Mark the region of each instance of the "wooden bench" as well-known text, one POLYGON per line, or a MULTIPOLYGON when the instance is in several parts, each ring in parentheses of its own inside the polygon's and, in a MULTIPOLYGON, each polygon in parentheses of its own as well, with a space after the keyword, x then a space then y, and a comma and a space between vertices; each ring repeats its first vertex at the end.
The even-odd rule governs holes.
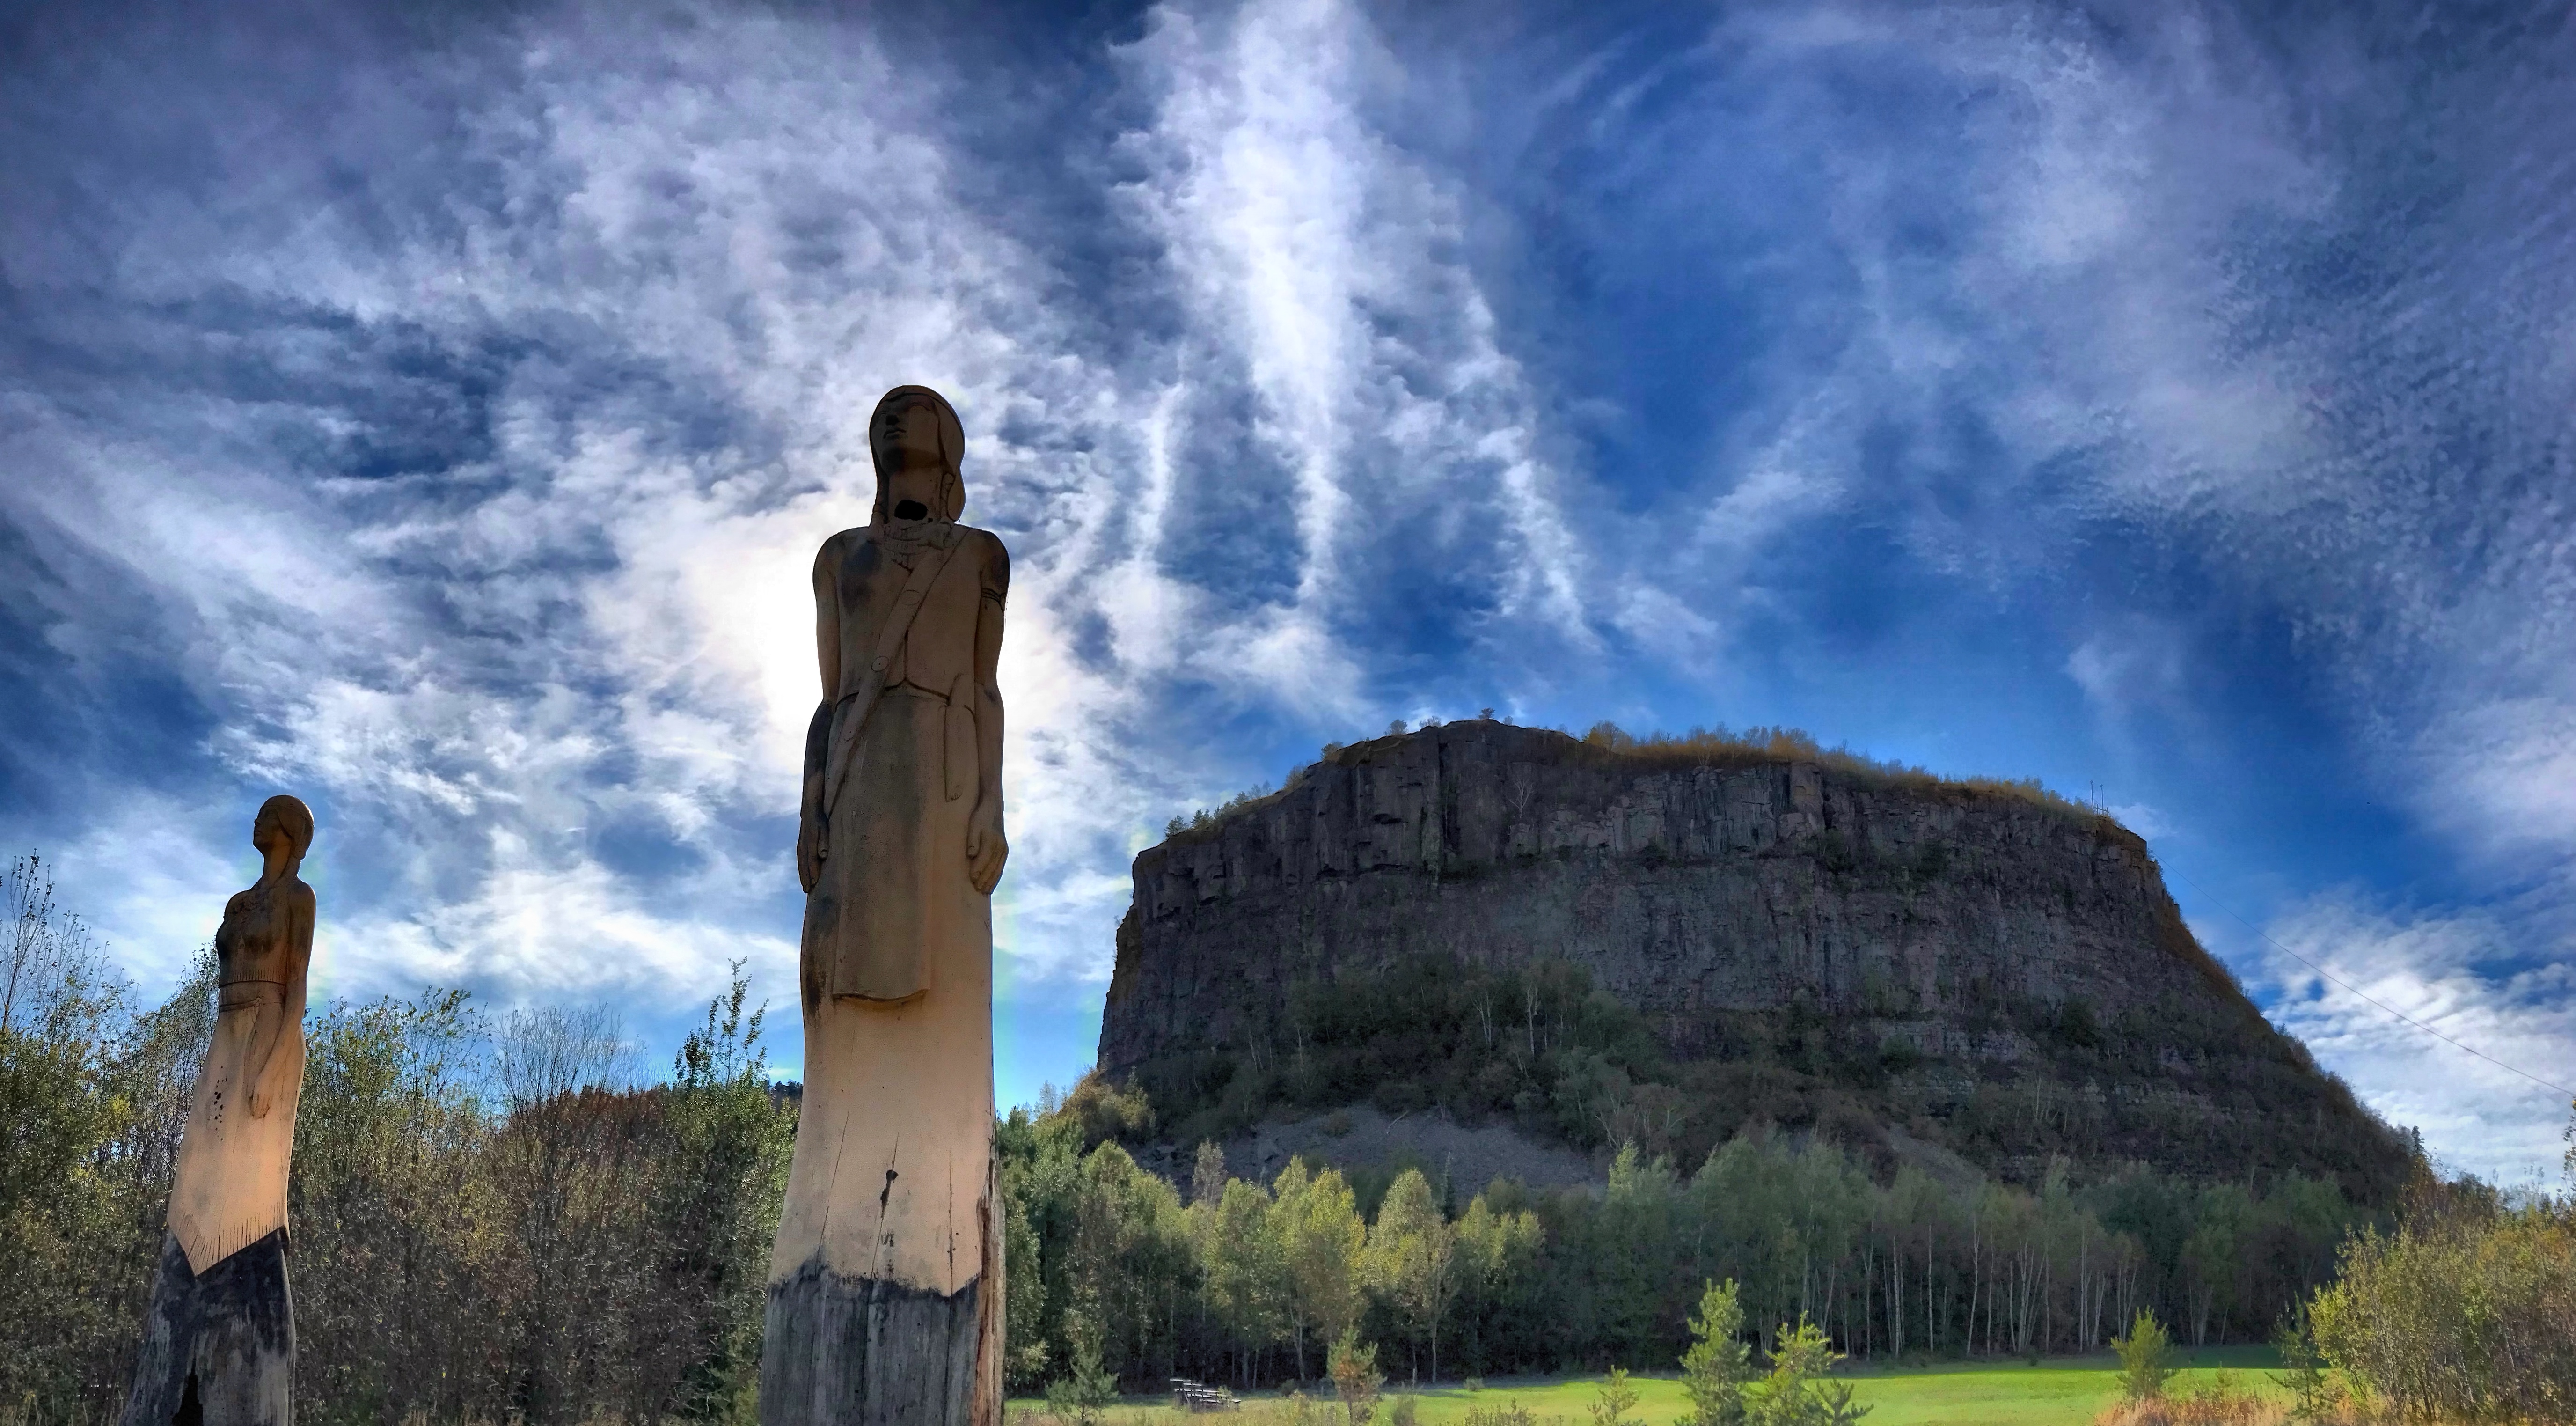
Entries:
POLYGON ((1221 1387, 1212 1387, 1190 1379, 1170 1378, 1177 1409, 1191 1413, 1239 1411, 1242 1402, 1229 1390, 1221 1387))

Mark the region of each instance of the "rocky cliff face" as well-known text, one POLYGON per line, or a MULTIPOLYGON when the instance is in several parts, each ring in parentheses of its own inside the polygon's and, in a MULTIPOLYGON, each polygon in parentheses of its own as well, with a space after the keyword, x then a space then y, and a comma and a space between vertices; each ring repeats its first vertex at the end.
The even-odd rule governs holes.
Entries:
MULTIPOLYGON (((1817 1121, 1844 1137, 1933 1139, 2011 1173, 2058 1156, 2225 1175, 2239 1150, 2253 1162, 2336 1175, 2369 1194, 2397 1173, 2396 1139, 2269 1025, 2186 930, 2142 841, 2106 818, 2021 789, 1954 784, 1829 757, 1778 759, 1746 746, 1602 748, 1549 731, 1472 721, 1338 749, 1283 790, 1139 854, 1100 1041, 1103 1070, 1148 1081, 1175 1112, 1242 1120, 1318 1096, 1289 1070, 1353 1014, 1324 1011, 1336 986, 1370 1000, 1418 967, 1451 984, 1522 985, 1546 966, 1572 966, 1637 1019, 1655 1041, 1568 1090, 1565 1057, 1543 1064, 1534 1023, 1521 1089, 1485 1097, 1529 1117, 1576 1092, 1591 1108, 1552 1105, 1560 1132, 1599 1138, 1660 1119, 1678 1152, 1752 1118, 1817 1121)), ((1498 1046, 1493 1004, 1459 1011, 1498 1046)), ((1472 1119, 1477 1106, 1434 1091, 1440 1105, 1472 1119)))

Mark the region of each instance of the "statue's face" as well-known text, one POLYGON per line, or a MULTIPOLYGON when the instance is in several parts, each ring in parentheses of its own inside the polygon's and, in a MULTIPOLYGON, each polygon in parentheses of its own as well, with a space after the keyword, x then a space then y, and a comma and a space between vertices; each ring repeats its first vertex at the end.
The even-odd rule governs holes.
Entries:
POLYGON ((872 440, 878 468, 886 480, 889 511, 896 519, 920 519, 934 512, 942 498, 941 486, 948 462, 940 446, 940 412, 932 401, 916 396, 896 403, 879 416, 872 440))
POLYGON ((917 396, 898 402, 880 415, 872 440, 880 463, 897 467, 926 466, 936 469, 944 467, 945 459, 940 446, 940 413, 931 401, 917 396))
POLYGON ((291 848, 291 840, 275 815, 265 809, 255 817, 252 838, 253 846, 264 855, 272 851, 291 848))

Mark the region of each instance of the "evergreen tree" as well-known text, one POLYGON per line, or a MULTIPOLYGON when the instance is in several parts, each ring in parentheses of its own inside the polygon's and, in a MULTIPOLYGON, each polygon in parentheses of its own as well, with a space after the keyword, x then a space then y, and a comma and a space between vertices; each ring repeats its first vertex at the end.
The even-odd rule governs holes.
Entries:
POLYGON ((1378 1366, 1376 1345, 1360 1343, 1355 1328, 1350 1328, 1334 1341, 1328 1358, 1328 1372, 1352 1426, 1363 1426, 1373 1417, 1378 1394, 1386 1378, 1378 1366))
POLYGON ((1742 1393, 1750 1374, 1749 1348, 1739 1339, 1744 1328, 1737 1284, 1731 1279, 1722 1284, 1706 1283, 1700 1303, 1689 1324, 1694 1343, 1681 1357, 1684 1388, 1692 1403, 1690 1426, 1741 1426, 1747 1417, 1742 1393))

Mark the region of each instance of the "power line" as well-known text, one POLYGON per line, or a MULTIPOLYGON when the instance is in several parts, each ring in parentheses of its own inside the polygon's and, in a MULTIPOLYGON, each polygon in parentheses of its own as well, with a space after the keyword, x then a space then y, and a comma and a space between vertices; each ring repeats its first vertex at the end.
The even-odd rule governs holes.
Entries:
POLYGON ((2510 1065, 2429 1026, 2371 996, 2286 946, 2249 920, 2209 895, 2186 875, 2177 869, 2167 868, 2202 900, 2240 922, 2268 944, 2354 996, 2404 1023, 2467 1053, 2560 1095, 2576 1100, 2576 1092, 2510 1065))

